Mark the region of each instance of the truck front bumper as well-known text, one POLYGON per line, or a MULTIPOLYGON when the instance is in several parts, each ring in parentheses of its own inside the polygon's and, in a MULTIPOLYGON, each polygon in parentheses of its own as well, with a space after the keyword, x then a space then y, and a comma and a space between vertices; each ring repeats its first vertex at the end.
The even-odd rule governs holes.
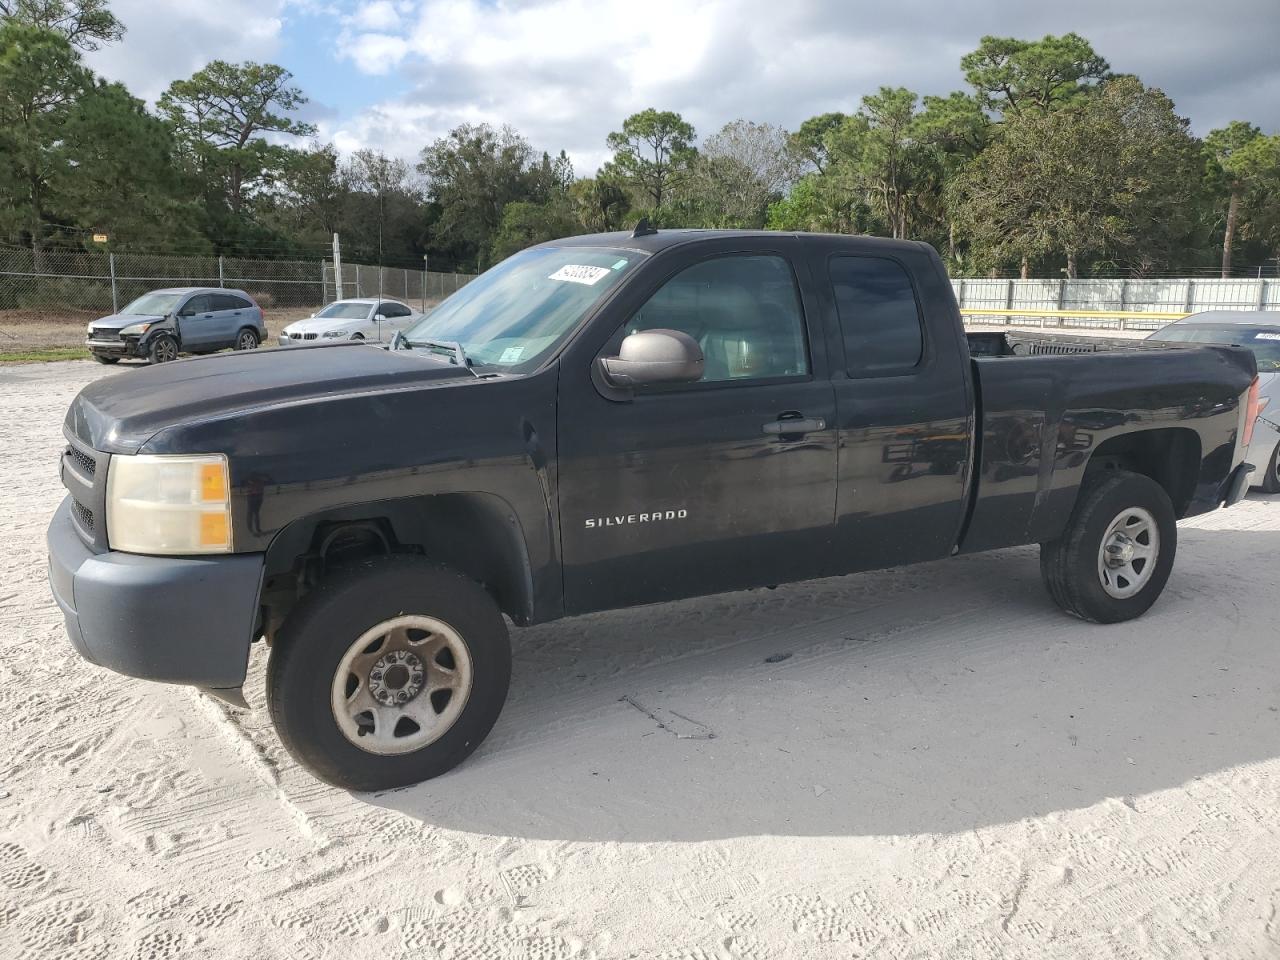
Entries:
POLYGON ((145 352, 139 349, 139 340, 136 336, 128 339, 108 340, 96 340, 90 339, 86 341, 86 348, 92 353, 120 358, 145 356, 145 352))
POLYGON ((111 551, 95 552, 79 537, 71 519, 71 497, 61 503, 48 529, 49 579, 53 595, 64 616, 69 637, 77 652, 90 662, 128 676, 165 682, 189 684, 217 691, 237 691, 243 684, 256 623, 264 560, 260 553, 207 557, 155 557, 111 551))

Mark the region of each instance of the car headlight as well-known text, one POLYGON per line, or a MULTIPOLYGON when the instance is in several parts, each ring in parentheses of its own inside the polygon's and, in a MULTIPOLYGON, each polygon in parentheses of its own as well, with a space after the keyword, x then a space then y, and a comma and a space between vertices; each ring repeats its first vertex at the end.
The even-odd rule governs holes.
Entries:
POLYGON ((349 331, 345 329, 339 330, 332 330, 322 333, 322 338, 334 338, 345 337, 349 335, 349 331))
POLYGON ((152 322, 143 322, 129 325, 120 330, 120 335, 141 335, 147 332, 153 324, 152 322))
POLYGON ((107 481, 107 520, 109 545, 112 549, 145 554, 197 554, 230 552, 232 547, 228 463, 224 454, 205 455, 119 455, 111 458, 107 481))

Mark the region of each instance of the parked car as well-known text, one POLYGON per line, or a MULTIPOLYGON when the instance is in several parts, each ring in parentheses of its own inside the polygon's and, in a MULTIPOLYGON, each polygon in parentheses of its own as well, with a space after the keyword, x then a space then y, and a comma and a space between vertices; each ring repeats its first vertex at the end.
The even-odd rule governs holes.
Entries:
POLYGON ((197 685, 241 705, 251 641, 268 639, 267 706, 286 749, 322 780, 358 790, 382 789, 440 775, 470 755, 496 722, 508 691, 511 657, 505 616, 520 626, 606 609, 894 566, 1021 544, 1041 544, 1041 571, 1052 600, 1079 619, 1109 623, 1140 616, 1160 596, 1175 560, 1177 520, 1238 502, 1252 467, 1244 458, 1258 402, 1255 355, 1233 347, 1177 348, 1131 341, 1109 352, 978 333, 973 357, 942 261, 929 245, 882 238, 650 229, 543 243, 511 257, 452 295, 387 349, 334 345, 200 360, 200 372, 161 367, 85 386, 65 419, 61 477, 69 492, 48 528, 50 582, 75 648, 88 660, 130 676, 197 685))
POLYGON ((287 346, 337 340, 389 341, 397 331, 404 330, 423 316, 401 301, 391 299, 365 298, 353 298, 333 302, 309 317, 287 325, 279 335, 280 345, 287 346))
POLYGON ((88 325, 87 347, 98 363, 113 364, 124 358, 139 358, 158 363, 174 360, 182 353, 205 354, 224 349, 247 350, 256 348, 267 335, 262 309, 244 291, 220 288, 169 288, 150 292, 136 299, 118 313, 95 321, 88 325))
POLYGON ((1247 455, 1256 467, 1250 482, 1267 493, 1280 493, 1280 401, 1276 400, 1280 392, 1280 311, 1247 310, 1217 310, 1193 314, 1155 331, 1148 339, 1159 342, 1226 344, 1247 347, 1255 356, 1259 373, 1260 395, 1259 400, 1260 412, 1247 455))

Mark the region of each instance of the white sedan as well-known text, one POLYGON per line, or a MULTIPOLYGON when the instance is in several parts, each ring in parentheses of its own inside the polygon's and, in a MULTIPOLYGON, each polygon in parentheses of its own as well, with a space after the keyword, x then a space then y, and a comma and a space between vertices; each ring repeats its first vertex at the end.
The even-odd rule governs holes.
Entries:
POLYGON ((378 341, 389 341, 398 330, 406 329, 423 316, 401 301, 375 298, 353 298, 333 302, 309 317, 290 324, 281 331, 278 341, 283 347, 311 343, 332 342, 339 339, 378 341))

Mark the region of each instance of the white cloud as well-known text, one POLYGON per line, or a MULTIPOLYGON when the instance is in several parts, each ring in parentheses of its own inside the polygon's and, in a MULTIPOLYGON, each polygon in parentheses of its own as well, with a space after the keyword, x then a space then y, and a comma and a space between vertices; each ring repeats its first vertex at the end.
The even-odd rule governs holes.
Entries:
POLYGON ((135 94, 153 103, 171 81, 189 76, 212 60, 271 60, 278 53, 288 0, 220 0, 215 4, 202 0, 166 0, 162 6, 151 0, 112 0, 111 10, 127 27, 124 43, 109 45, 87 57, 89 65, 109 79, 121 81, 135 94))
POLYGON ((351 22, 354 27, 361 30, 380 31, 394 30, 400 26, 400 15, 394 4, 388 0, 372 0, 374 1, 361 4, 351 18, 351 22))

